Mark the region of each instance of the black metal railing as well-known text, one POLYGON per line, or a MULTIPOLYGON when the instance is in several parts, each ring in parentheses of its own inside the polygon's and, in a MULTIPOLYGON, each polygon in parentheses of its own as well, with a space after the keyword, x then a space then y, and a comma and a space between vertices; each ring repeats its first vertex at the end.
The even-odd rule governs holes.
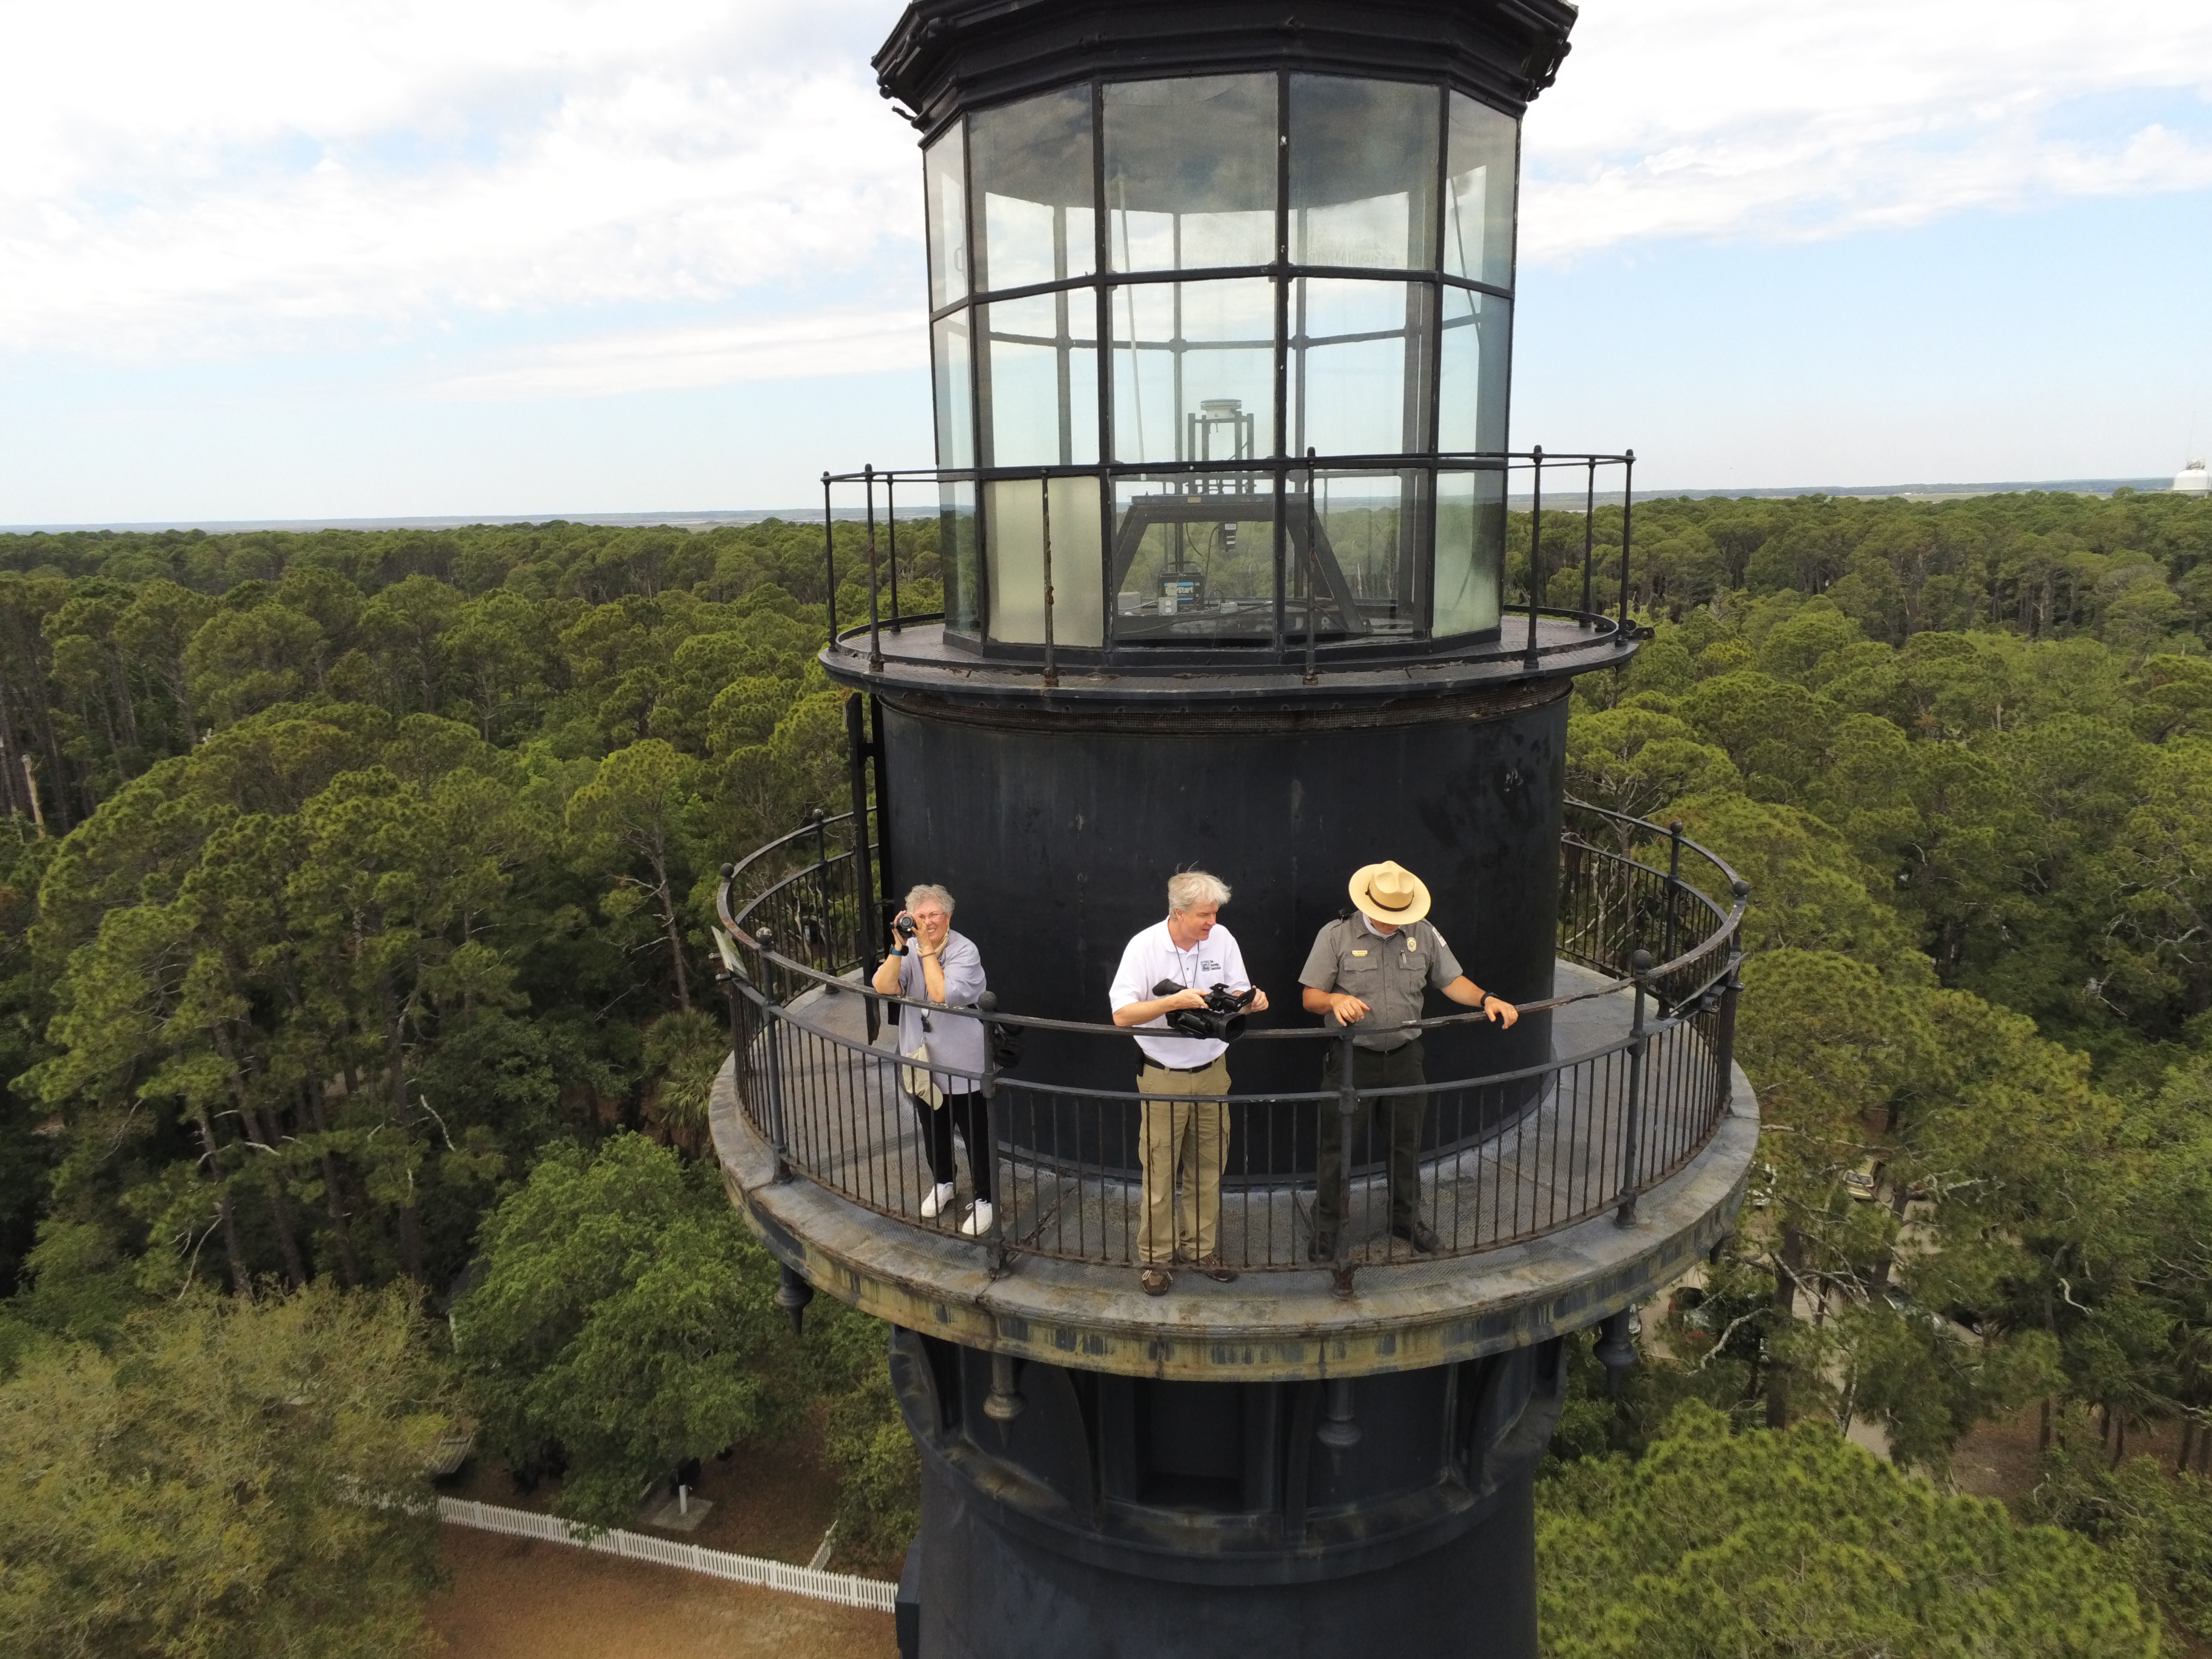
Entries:
MULTIPOLYGON (((1707 1143, 1728 1110, 1745 884, 1681 831, 1571 802, 1561 865, 1558 954, 1606 976, 1596 986, 1522 1006, 1523 1016, 1551 1016, 1555 1059, 1492 1074, 1384 1087, 1360 1086, 1351 1033, 1307 1027, 1254 1029, 1239 1042, 1307 1044, 1334 1086, 1215 1099, 1140 1094, 1028 1078, 988 1060, 978 1073, 933 1065, 939 1087, 981 1101, 968 1118, 968 1194, 989 1198, 988 1213, 957 1202, 924 1214, 936 1180, 921 1132, 921 1111, 905 1088, 899 1054, 876 1041, 879 1015, 902 1005, 845 976, 868 963, 866 846, 848 814, 811 822, 726 870, 720 895, 738 1109, 774 1150, 779 1177, 799 1176, 901 1224, 972 1238, 997 1267, 1020 1253, 1130 1268, 1174 1253, 1215 1257, 1224 1272, 1325 1267, 1346 1295, 1361 1265, 1496 1249, 1607 1212, 1632 1222, 1640 1194, 1685 1166, 1707 1143), (1217 1179, 1162 1180, 1161 1140, 1178 1139, 1217 1179)), ((1070 1035, 1131 1054, 1130 1032, 1109 1025, 1046 1019, 994 1007, 969 1014, 932 1007, 934 1020, 968 1018, 1070 1035)), ((1471 1012, 1415 1023, 1415 1036, 1481 1020, 1471 1012)))
MULTIPOLYGON (((1401 453, 1141 462, 1031 467, 878 469, 823 475, 824 550, 831 650, 875 673, 903 657, 901 637, 908 626, 946 622, 944 611, 906 611, 899 586, 900 495, 927 492, 961 503, 928 509, 944 525, 939 555, 949 577, 954 542, 972 536, 977 592, 991 587, 982 571, 994 538, 982 521, 990 486, 1036 485, 1036 547, 1042 609, 1039 636, 1009 644, 987 617, 972 624, 1003 655, 1034 655, 1047 685, 1057 684, 1062 660, 1115 662, 1133 643, 1119 585, 1127 561, 1117 544, 1133 531, 1138 504, 1176 500, 1199 509, 1236 502, 1274 524, 1267 592, 1247 596, 1241 616, 1267 619, 1241 646, 1186 653, 1224 668, 1301 667, 1310 682, 1326 664, 1448 651, 1452 658, 1516 659, 1532 671, 1546 658, 1606 642, 1626 650, 1638 635, 1631 614, 1634 453, 1548 453, 1540 447, 1527 452, 1401 453), (1319 486, 1346 477, 1422 480, 1409 494, 1423 514, 1437 511, 1443 479, 1498 478, 1498 493, 1463 509, 1495 517, 1499 613, 1494 636, 1455 638, 1429 618, 1382 638, 1361 638, 1369 603, 1352 592, 1316 526, 1319 486), (1054 573, 1054 483, 1081 479, 1098 482, 1100 523, 1059 532, 1062 550, 1079 545, 1097 565, 1097 591, 1074 599, 1054 573), (835 527, 841 490, 857 486, 866 539, 867 617, 840 622, 835 527), (1553 513, 1579 511, 1583 526, 1578 606, 1547 602, 1561 567, 1547 567, 1543 531, 1548 481, 1553 513), (1526 478, 1529 538, 1519 597, 1505 594, 1504 523, 1515 483, 1526 478), (1617 550, 1596 541, 1601 473, 1618 470, 1620 512, 1617 596, 1601 588, 1599 566, 1617 550), (1098 638, 1073 642, 1061 617, 1085 615, 1098 638), (1158 495, 1121 498, 1119 485, 1161 485, 1158 495), (1539 625, 1545 617, 1566 626, 1547 639, 1539 625), (1584 483, 1583 502, 1573 503, 1572 483, 1584 483)), ((1417 530, 1407 556, 1433 557, 1433 538, 1417 530)), ((1164 660, 1158 647, 1138 647, 1148 661, 1164 660)))

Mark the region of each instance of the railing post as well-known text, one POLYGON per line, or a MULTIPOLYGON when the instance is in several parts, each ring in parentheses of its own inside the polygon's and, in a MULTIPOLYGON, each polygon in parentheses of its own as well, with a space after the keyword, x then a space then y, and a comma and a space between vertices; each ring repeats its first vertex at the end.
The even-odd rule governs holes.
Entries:
MULTIPOLYGON (((1719 1075, 1720 1105, 1723 1106, 1732 1095, 1733 1052, 1742 958, 1741 928, 1739 921, 1730 943, 1716 1046, 1719 1075)), ((1733 892, 1739 902, 1747 898, 1749 884, 1740 878, 1733 883, 1733 892)))
POLYGON ((874 470, 869 463, 863 469, 866 494, 866 516, 869 583, 870 654, 869 665, 870 672, 879 672, 884 667, 880 646, 878 554, 873 494, 874 470))
MULTIPOLYGON (((998 1125, 995 1105, 999 1073, 990 1022, 982 1019, 984 1061, 981 1087, 984 1146, 969 1147, 971 1164, 979 1157, 989 1161, 992 1218, 987 1238, 991 1277, 995 1279, 1006 1271, 1009 1254, 1006 1230, 1008 1195, 1002 1182, 1005 1173, 997 1161, 998 1125)), ((987 991, 976 1004, 982 1015, 995 1011, 996 995, 987 991)))
POLYGON ((761 987, 765 1081, 774 1165, 773 1180, 779 1184, 791 1179, 786 1119, 781 1048, 777 1017, 779 1000, 771 992, 766 974, 767 958, 775 948, 772 931, 763 928, 757 935, 763 959, 763 983, 761 987))
POLYGON ((1647 1038, 1645 1033, 1646 978, 1653 963, 1649 951, 1639 950, 1634 952, 1630 962, 1634 988, 1627 1087, 1623 1133, 1621 1198, 1616 1212, 1616 1223, 1623 1227, 1635 1224, 1638 1198, 1643 1076, 1647 1038))
POLYGON ((1671 963, 1675 957, 1678 935, 1678 920, 1681 902, 1682 885, 1679 874, 1684 836, 1684 825, 1678 817, 1670 821, 1668 827, 1669 840, 1669 862, 1667 878, 1668 899, 1664 918, 1663 947, 1660 960, 1671 963))
POLYGON ((1538 663, 1538 617, 1542 586, 1540 525, 1541 518, 1541 473, 1544 459, 1540 445, 1532 451, 1532 521, 1528 575, 1528 627, 1523 667, 1533 670, 1538 663))
MULTIPOLYGON (((860 693, 848 693, 845 703, 854 844, 853 851, 855 901, 854 953, 864 984, 874 966, 873 939, 877 923, 872 870, 869 853, 867 746, 860 693)), ((872 1045, 878 1035, 878 1006, 874 998, 864 998, 868 1040, 872 1045)))
POLYGON ((834 649, 838 635, 836 604, 837 586, 835 565, 834 523, 831 476, 826 471, 821 476, 824 495, 825 574, 825 587, 829 633, 828 644, 834 649))
POLYGON ((1049 491, 1051 477, 1048 472, 1041 480, 1042 570, 1043 599, 1044 648, 1043 684, 1048 688, 1059 685, 1056 664, 1051 521, 1049 491))
MULTIPOLYGON (((729 1024, 731 1041, 732 1091, 742 1106, 745 1065, 740 1012, 741 994, 736 957, 732 953, 734 939, 720 947, 728 965, 720 977, 729 1000, 729 1024)), ((731 916, 730 890, 737 870, 733 864, 726 862, 720 867, 720 891, 717 908, 718 918, 731 916)), ((717 941, 726 937, 718 923, 717 941)))
POLYGON ((1625 650, 1632 643, 1634 636, 1630 625, 1632 524, 1632 473, 1635 457, 1632 449, 1626 452, 1624 458, 1624 495, 1623 532, 1617 646, 1625 650))
POLYGON ((1591 455, 1587 463, 1584 563, 1581 610, 1583 614, 1585 626, 1589 626, 1593 604, 1595 476, 1598 458, 1591 455))
POLYGON ((1337 1104, 1340 1164, 1337 1197, 1338 1221, 1333 1254, 1334 1294, 1348 1298, 1353 1292, 1353 1269, 1350 1261, 1350 1242, 1352 1222, 1351 1201, 1353 1126, 1358 1104, 1352 1035, 1347 1027, 1340 1041, 1340 1079, 1337 1104))
POLYGON ((896 524, 895 498, 895 473, 887 472, 884 476, 886 489, 886 532, 889 547, 888 561, 889 566, 891 623, 895 635, 902 632, 902 628, 896 548, 896 524))

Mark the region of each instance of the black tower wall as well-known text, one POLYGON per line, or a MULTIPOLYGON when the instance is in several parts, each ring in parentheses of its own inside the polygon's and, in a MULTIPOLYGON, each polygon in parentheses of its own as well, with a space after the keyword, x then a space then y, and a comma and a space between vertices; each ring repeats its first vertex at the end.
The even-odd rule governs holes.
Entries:
MULTIPOLYGON (((1297 975, 1317 929, 1346 907, 1348 878, 1358 866, 1394 858, 1429 884, 1434 921, 1477 984, 1515 1001, 1551 994, 1568 686, 1556 680, 1440 703, 1310 711, 1260 706, 1205 714, 1151 714, 1132 707, 1059 714, 963 708, 902 695, 888 701, 882 722, 888 770, 890 905, 915 882, 942 882, 959 901, 955 925, 980 945, 991 983, 1006 1012, 1100 1023, 1109 1018, 1109 986, 1127 938, 1166 915, 1165 881, 1180 867, 1206 867, 1235 890, 1222 915, 1274 1007, 1261 1023, 1313 1024, 1298 1008, 1297 975)), ((1462 1027, 1429 1034, 1427 1073, 1432 1080, 1519 1069, 1549 1057, 1549 1018, 1538 1015, 1508 1033, 1462 1027)), ((1139 1062, 1134 1046, 1034 1033, 1022 1079, 1127 1090, 1139 1062)), ((1231 1056, 1237 1093, 1315 1089, 1319 1045, 1245 1042, 1231 1056)))
POLYGON ((1482 1360, 1336 1383, 1194 1383, 1098 1376, 1031 1362, 1011 1370, 1019 1404, 1011 1420, 991 1417, 989 1358, 902 1332, 893 1340, 892 1377, 923 1462, 923 1521, 918 1555, 921 1651, 933 1659, 1212 1658, 1225 1651, 1297 1655, 1391 1654, 1521 1659, 1536 1644, 1531 1480, 1562 1400, 1565 1361, 1559 1341, 1482 1360))

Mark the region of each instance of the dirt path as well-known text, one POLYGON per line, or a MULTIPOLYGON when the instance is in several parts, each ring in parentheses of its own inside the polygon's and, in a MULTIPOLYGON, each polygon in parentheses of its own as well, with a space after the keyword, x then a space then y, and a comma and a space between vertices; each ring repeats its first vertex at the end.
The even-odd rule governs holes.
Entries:
POLYGON ((454 1659, 891 1659, 897 1650, 890 1616, 729 1583, 666 1568, 593 1555, 577 1549, 448 1527, 442 1531, 441 1558, 453 1576, 452 1587, 432 1602, 432 1620, 454 1659))

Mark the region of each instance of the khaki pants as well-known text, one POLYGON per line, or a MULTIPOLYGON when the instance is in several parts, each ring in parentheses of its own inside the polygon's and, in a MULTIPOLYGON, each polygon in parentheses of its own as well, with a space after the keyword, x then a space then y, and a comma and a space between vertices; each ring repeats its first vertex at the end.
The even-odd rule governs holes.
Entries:
MULTIPOLYGON (((1143 1208, 1138 1244, 1139 1260, 1146 1265, 1209 1256, 1217 1251, 1220 1180, 1227 1163, 1229 1133, 1224 1107, 1217 1101, 1147 1098, 1140 1103, 1140 1160, 1143 1175, 1143 1208)), ((1138 1090, 1145 1095, 1223 1096, 1230 1082, 1224 1054, 1200 1072, 1178 1073, 1147 1062, 1139 1075, 1138 1090)))

